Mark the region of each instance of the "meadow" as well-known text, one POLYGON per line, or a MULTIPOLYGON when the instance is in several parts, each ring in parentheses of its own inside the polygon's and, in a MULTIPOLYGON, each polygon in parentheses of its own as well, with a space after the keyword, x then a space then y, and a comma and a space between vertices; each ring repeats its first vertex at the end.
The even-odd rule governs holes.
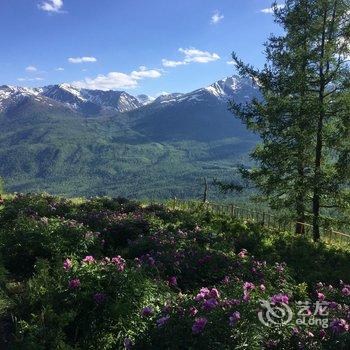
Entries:
POLYGON ((338 246, 316 243, 305 237, 261 227, 257 224, 210 212, 197 202, 185 208, 163 204, 142 204, 120 198, 95 198, 77 201, 45 195, 13 195, 1 200, 0 211, 0 349, 284 349, 348 349, 350 345, 350 251, 338 246), (260 321, 258 315, 268 316, 260 300, 270 301, 276 308, 288 305, 294 316, 288 323, 278 323, 267 326, 260 321), (296 315, 301 311, 298 301, 309 302, 305 309, 307 320, 323 319, 327 323, 313 322, 297 323, 296 315), (325 301, 328 306, 326 317, 318 307, 325 301))

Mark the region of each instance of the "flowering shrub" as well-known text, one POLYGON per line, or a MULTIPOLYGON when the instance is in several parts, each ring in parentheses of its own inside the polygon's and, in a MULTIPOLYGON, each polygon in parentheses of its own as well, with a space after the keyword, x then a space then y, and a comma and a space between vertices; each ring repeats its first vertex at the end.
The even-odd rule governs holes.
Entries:
POLYGON ((45 195, 20 195, 5 200, 0 209, 0 257, 0 348, 27 349, 281 349, 350 349, 350 254, 345 250, 338 250, 321 244, 315 245, 304 238, 281 232, 276 233, 253 224, 210 213, 202 209, 190 211, 173 210, 163 205, 144 206, 122 199, 97 198, 75 203, 45 195), (289 323, 268 327, 260 321, 259 315, 266 318, 268 311, 261 300, 268 302, 279 311, 287 304, 295 316, 300 310, 299 301, 310 302, 304 306, 305 317, 322 316, 321 303, 327 303, 329 323, 325 327, 317 322, 299 324, 294 316, 289 323))

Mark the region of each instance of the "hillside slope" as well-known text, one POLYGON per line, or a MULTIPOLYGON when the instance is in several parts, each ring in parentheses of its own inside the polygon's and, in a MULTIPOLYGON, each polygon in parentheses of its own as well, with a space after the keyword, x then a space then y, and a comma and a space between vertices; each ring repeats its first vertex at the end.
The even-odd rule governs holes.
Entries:
POLYGON ((201 190, 201 180, 203 176, 210 178, 229 178, 237 163, 246 162, 248 151, 257 141, 227 109, 227 99, 236 97, 241 102, 256 95, 256 91, 246 83, 232 85, 232 77, 213 85, 187 94, 176 94, 160 98, 144 105, 129 97, 129 106, 122 114, 119 110, 121 92, 106 92, 73 90, 64 85, 64 94, 61 88, 47 87, 33 91, 17 89, 2 88, 3 93, 2 108, 0 112, 0 176, 4 177, 7 190, 20 192, 45 190, 52 193, 68 195, 96 195, 119 194, 136 198, 168 198, 174 196, 184 198, 198 195, 201 190), (91 96, 95 96, 93 109, 91 96))

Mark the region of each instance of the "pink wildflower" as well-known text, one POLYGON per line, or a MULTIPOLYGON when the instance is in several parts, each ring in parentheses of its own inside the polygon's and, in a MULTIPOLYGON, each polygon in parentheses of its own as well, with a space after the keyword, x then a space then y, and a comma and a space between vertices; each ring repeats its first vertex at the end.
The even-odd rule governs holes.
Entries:
POLYGON ((193 306, 192 305, 189 309, 189 312, 190 316, 195 316, 198 312, 197 308, 193 306))
POLYGON ((119 255, 117 256, 112 258, 111 260, 112 264, 116 265, 117 269, 122 272, 123 271, 124 271, 126 264, 124 259, 119 255))
POLYGON ((322 293, 318 292, 317 295, 318 300, 323 301, 325 300, 325 295, 322 293))
POLYGON ((82 263, 89 264, 94 263, 95 261, 95 260, 93 256, 86 256, 82 261, 84 262, 82 263))
POLYGON ((243 258, 245 258, 246 257, 248 252, 247 251, 246 249, 242 249, 238 254, 238 257, 243 258))
POLYGON ((73 265, 71 260, 67 258, 63 263, 63 267, 66 271, 71 269, 73 265))
POLYGON ((220 298, 220 294, 218 290, 216 288, 212 288, 210 292, 210 297, 217 299, 220 298))
POLYGON ((255 286, 253 283, 249 282, 245 282, 243 286, 243 289, 246 291, 252 290, 256 287, 255 286))
POLYGON ((342 294, 345 296, 350 296, 350 286, 345 286, 342 290, 342 294))

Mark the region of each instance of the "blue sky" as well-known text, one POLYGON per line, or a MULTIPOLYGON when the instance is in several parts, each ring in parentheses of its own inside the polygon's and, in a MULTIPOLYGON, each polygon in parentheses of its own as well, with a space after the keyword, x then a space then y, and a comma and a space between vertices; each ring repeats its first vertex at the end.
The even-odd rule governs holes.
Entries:
POLYGON ((133 94, 145 93, 151 95, 156 95, 162 92, 186 92, 209 84, 226 76, 234 74, 234 66, 230 64, 230 53, 234 50, 246 61, 258 66, 263 64, 263 43, 271 33, 278 30, 269 11, 272 0, 69 0, 0 0, 0 30, 1 34, 0 49, 0 68, 1 84, 29 86, 40 86, 65 82, 89 88, 125 90, 133 94))

